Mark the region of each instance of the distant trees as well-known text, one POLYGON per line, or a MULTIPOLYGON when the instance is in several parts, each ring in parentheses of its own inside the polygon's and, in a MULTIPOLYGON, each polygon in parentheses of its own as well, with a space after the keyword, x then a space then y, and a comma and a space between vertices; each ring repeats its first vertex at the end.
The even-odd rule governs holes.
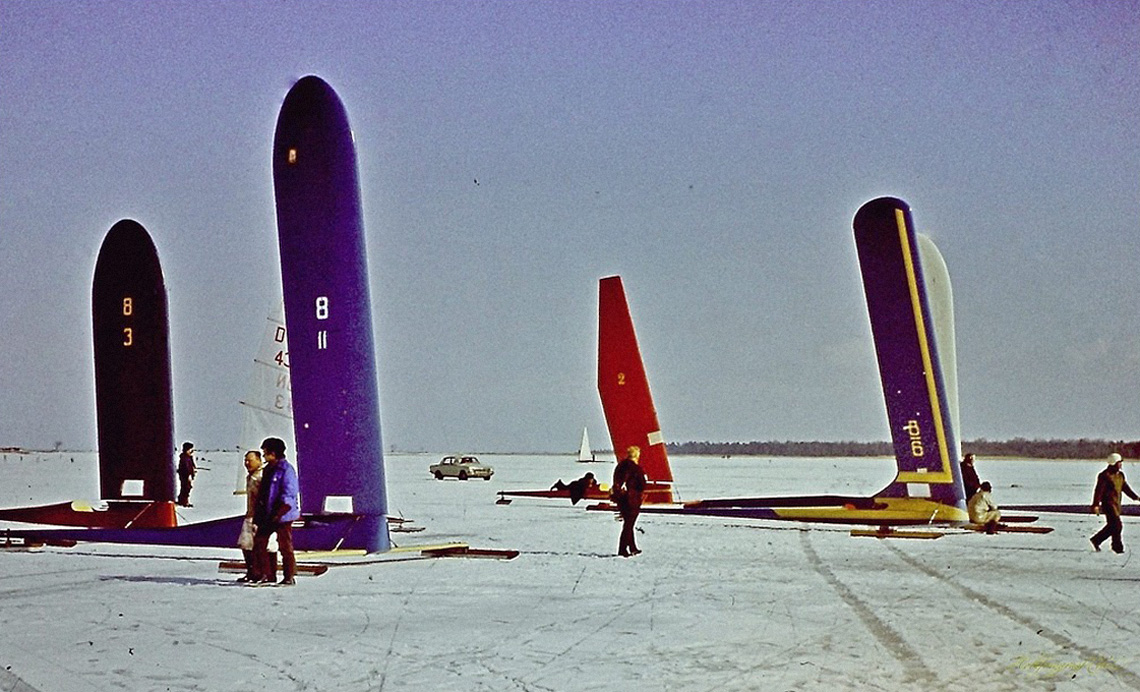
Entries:
MULTIPOLYGON (((667 452, 672 455, 839 457, 890 456, 894 453, 890 442, 864 442, 850 441, 828 442, 821 441, 707 442, 667 443, 667 452)), ((981 457, 1002 457, 1048 459, 1097 459, 1106 457, 1113 452, 1120 453, 1124 458, 1140 459, 1140 440, 1131 442, 1089 439, 1069 440, 1031 440, 1020 437, 1005 441, 991 441, 983 438, 962 443, 962 454, 971 452, 981 457)))
POLYGON ((667 443, 667 453, 674 454, 728 456, 792 456, 815 457, 854 456, 886 456, 892 453, 891 443, 885 442, 858 442, 854 441, 832 442, 810 441, 801 442, 791 441, 770 441, 764 442, 754 441, 752 442, 732 442, 728 443, 702 442, 667 443))

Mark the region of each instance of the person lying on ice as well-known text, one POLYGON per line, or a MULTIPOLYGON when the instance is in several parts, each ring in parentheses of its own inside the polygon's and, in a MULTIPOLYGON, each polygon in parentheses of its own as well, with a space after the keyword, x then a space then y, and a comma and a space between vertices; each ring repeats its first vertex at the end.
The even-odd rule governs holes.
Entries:
POLYGON ((597 482, 592 472, 587 472, 584 476, 566 485, 560 478, 551 488, 552 491, 557 490, 569 490, 569 494, 572 504, 577 504, 581 499, 585 497, 590 489, 597 487, 597 482))

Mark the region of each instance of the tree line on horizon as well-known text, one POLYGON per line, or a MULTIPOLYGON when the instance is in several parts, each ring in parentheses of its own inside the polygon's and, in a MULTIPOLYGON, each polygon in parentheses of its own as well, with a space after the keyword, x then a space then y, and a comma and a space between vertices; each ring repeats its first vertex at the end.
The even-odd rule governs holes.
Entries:
MULTIPOLYGON (((666 443, 667 453, 671 455, 760 456, 852 457, 892 456, 893 448, 891 442, 823 441, 690 442, 666 443)), ((1028 439, 1019 437, 1004 441, 993 441, 982 438, 962 443, 962 454, 973 453, 980 457, 1004 457, 1034 459, 1093 459, 1104 458, 1115 451, 1125 458, 1134 459, 1140 458, 1140 440, 1131 442, 1081 438, 1077 440, 1053 439, 1028 439)))

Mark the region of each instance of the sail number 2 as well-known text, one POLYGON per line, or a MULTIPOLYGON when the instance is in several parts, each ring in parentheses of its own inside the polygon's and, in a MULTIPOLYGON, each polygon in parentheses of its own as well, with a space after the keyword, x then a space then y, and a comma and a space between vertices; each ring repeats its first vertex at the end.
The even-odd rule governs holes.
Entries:
POLYGON ((617 382, 619 386, 624 386, 625 384, 626 377, 624 372, 617 372, 617 382))

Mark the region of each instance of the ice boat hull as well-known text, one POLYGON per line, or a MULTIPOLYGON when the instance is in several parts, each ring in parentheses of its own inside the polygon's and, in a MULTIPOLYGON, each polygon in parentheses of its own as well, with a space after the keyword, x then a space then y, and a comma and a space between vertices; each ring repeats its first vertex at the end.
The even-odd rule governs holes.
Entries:
MULTIPOLYGON (((30 542, 53 543, 90 542, 101 543, 193 547, 236 548, 244 516, 236 516, 174 527, 153 528, 21 529, 4 530, 4 536, 30 542)), ((330 514, 318 517, 304 517, 294 524, 293 536, 295 549, 304 551, 359 550, 370 552, 377 532, 388 532, 385 518, 365 515, 330 514)))
POLYGON ((172 527, 177 524, 174 502, 128 501, 108 501, 95 505, 77 502, 61 503, 32 507, 0 509, 0 521, 6 521, 64 526, 113 528, 172 527))

